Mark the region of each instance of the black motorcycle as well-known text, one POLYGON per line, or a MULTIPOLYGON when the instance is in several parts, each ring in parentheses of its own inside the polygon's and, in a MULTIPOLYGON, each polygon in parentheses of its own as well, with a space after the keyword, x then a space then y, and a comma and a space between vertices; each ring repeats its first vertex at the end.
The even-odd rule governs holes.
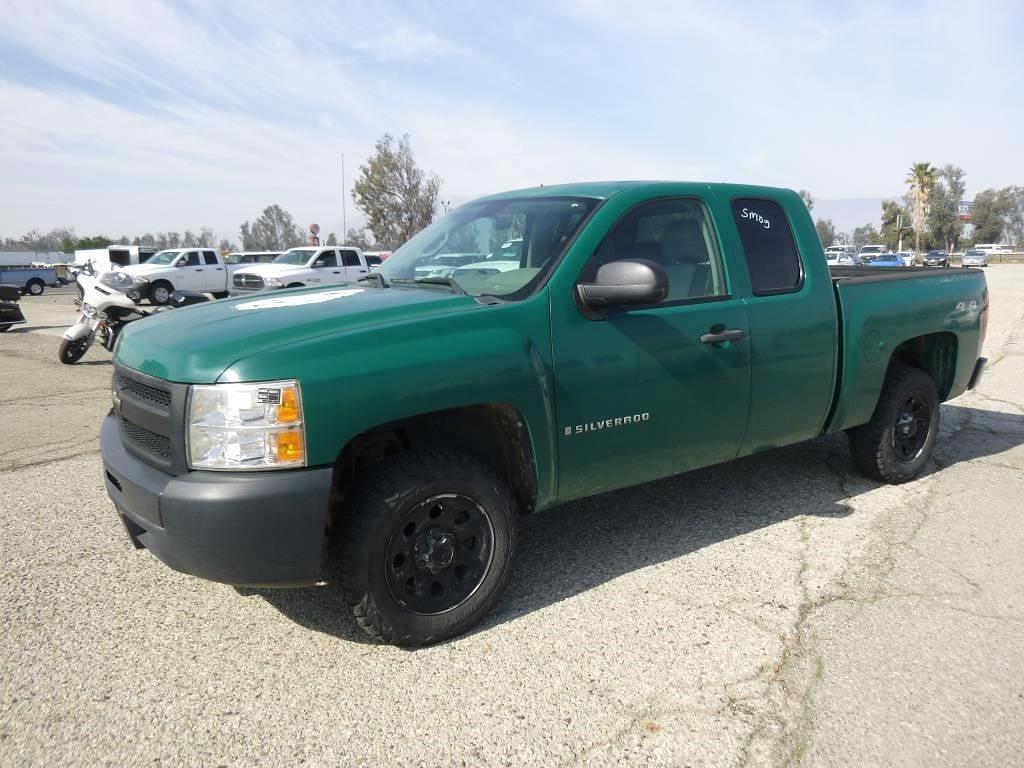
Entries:
POLYGON ((12 327, 17 324, 25 323, 26 321, 18 302, 21 297, 21 290, 19 286, 8 284, 0 284, 0 333, 6 332, 12 327))

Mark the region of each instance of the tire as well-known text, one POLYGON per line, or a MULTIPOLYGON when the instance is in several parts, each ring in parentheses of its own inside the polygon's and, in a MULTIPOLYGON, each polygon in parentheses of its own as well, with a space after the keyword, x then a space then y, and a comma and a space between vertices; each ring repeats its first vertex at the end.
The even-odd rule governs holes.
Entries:
POLYGON ((848 431, 852 455, 859 469, 867 476, 873 479, 894 484, 904 483, 917 477, 927 464, 933 452, 940 426, 939 398, 934 382, 926 372, 920 369, 902 365, 894 365, 888 373, 877 405, 869 423, 848 431))
POLYGON ((29 281, 26 287, 27 293, 34 296, 41 296, 44 292, 45 285, 42 280, 34 279, 29 281))
POLYGON ((305 287, 305 285, 301 283, 296 282, 288 285, 285 287, 289 289, 296 288, 300 288, 305 287))
POLYGON ((70 365, 78 362, 84 355, 91 345, 91 340, 87 337, 70 341, 66 339, 62 339, 59 350, 59 359, 61 363, 70 365))
POLYGON ((488 466, 465 454, 441 451, 428 454, 407 453, 369 469, 338 513, 342 521, 331 537, 331 564, 343 598, 361 628, 377 640, 402 646, 423 646, 460 634, 476 623, 494 606, 509 580, 515 544, 518 509, 506 484, 488 466))
POLYGON ((150 286, 149 293, 149 299, 152 304, 158 306, 165 306, 169 303, 171 295, 174 290, 172 285, 166 281, 161 280, 154 283, 150 286))

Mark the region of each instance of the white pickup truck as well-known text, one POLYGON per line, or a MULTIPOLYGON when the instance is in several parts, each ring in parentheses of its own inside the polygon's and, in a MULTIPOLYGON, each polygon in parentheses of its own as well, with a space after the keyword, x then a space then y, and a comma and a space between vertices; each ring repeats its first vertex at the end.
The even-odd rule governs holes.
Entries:
POLYGON ((122 267, 120 271, 149 281, 148 296, 151 303, 158 305, 167 304, 173 291, 182 289, 210 293, 219 299, 227 295, 231 267, 225 265, 219 253, 215 249, 193 247, 163 250, 157 253, 144 263, 122 267))
POLYGON ((365 255, 360 249, 348 246, 306 246, 289 249, 268 264, 246 265, 234 272, 229 292, 232 296, 243 295, 265 290, 355 282, 381 263, 379 257, 365 255))

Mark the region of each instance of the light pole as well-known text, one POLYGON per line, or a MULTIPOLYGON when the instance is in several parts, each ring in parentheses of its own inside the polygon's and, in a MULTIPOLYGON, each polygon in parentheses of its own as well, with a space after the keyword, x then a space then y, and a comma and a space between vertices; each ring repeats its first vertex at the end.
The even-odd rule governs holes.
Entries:
POLYGON ((343 227, 342 242, 344 243, 347 239, 347 211, 346 190, 344 153, 342 153, 341 158, 342 186, 343 222, 343 227))

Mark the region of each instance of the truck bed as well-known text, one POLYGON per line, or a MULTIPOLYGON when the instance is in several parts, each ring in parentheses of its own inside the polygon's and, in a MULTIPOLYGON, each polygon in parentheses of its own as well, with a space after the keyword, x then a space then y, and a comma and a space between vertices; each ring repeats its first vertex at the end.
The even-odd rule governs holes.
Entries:
POLYGON ((978 268, 944 267, 926 267, 918 266, 896 267, 841 266, 829 266, 833 282, 837 284, 841 281, 847 284, 898 281, 925 278, 941 274, 962 274, 966 272, 978 272, 978 268))
POLYGON ((978 356, 982 334, 981 315, 987 299, 985 276, 981 269, 905 267, 845 267, 830 267, 838 314, 840 351, 835 408, 829 423, 829 431, 849 428, 866 422, 870 417, 880 392, 890 358, 907 340, 919 337, 941 335, 948 340, 951 353, 943 380, 936 382, 943 401, 957 396, 966 388, 978 356))

